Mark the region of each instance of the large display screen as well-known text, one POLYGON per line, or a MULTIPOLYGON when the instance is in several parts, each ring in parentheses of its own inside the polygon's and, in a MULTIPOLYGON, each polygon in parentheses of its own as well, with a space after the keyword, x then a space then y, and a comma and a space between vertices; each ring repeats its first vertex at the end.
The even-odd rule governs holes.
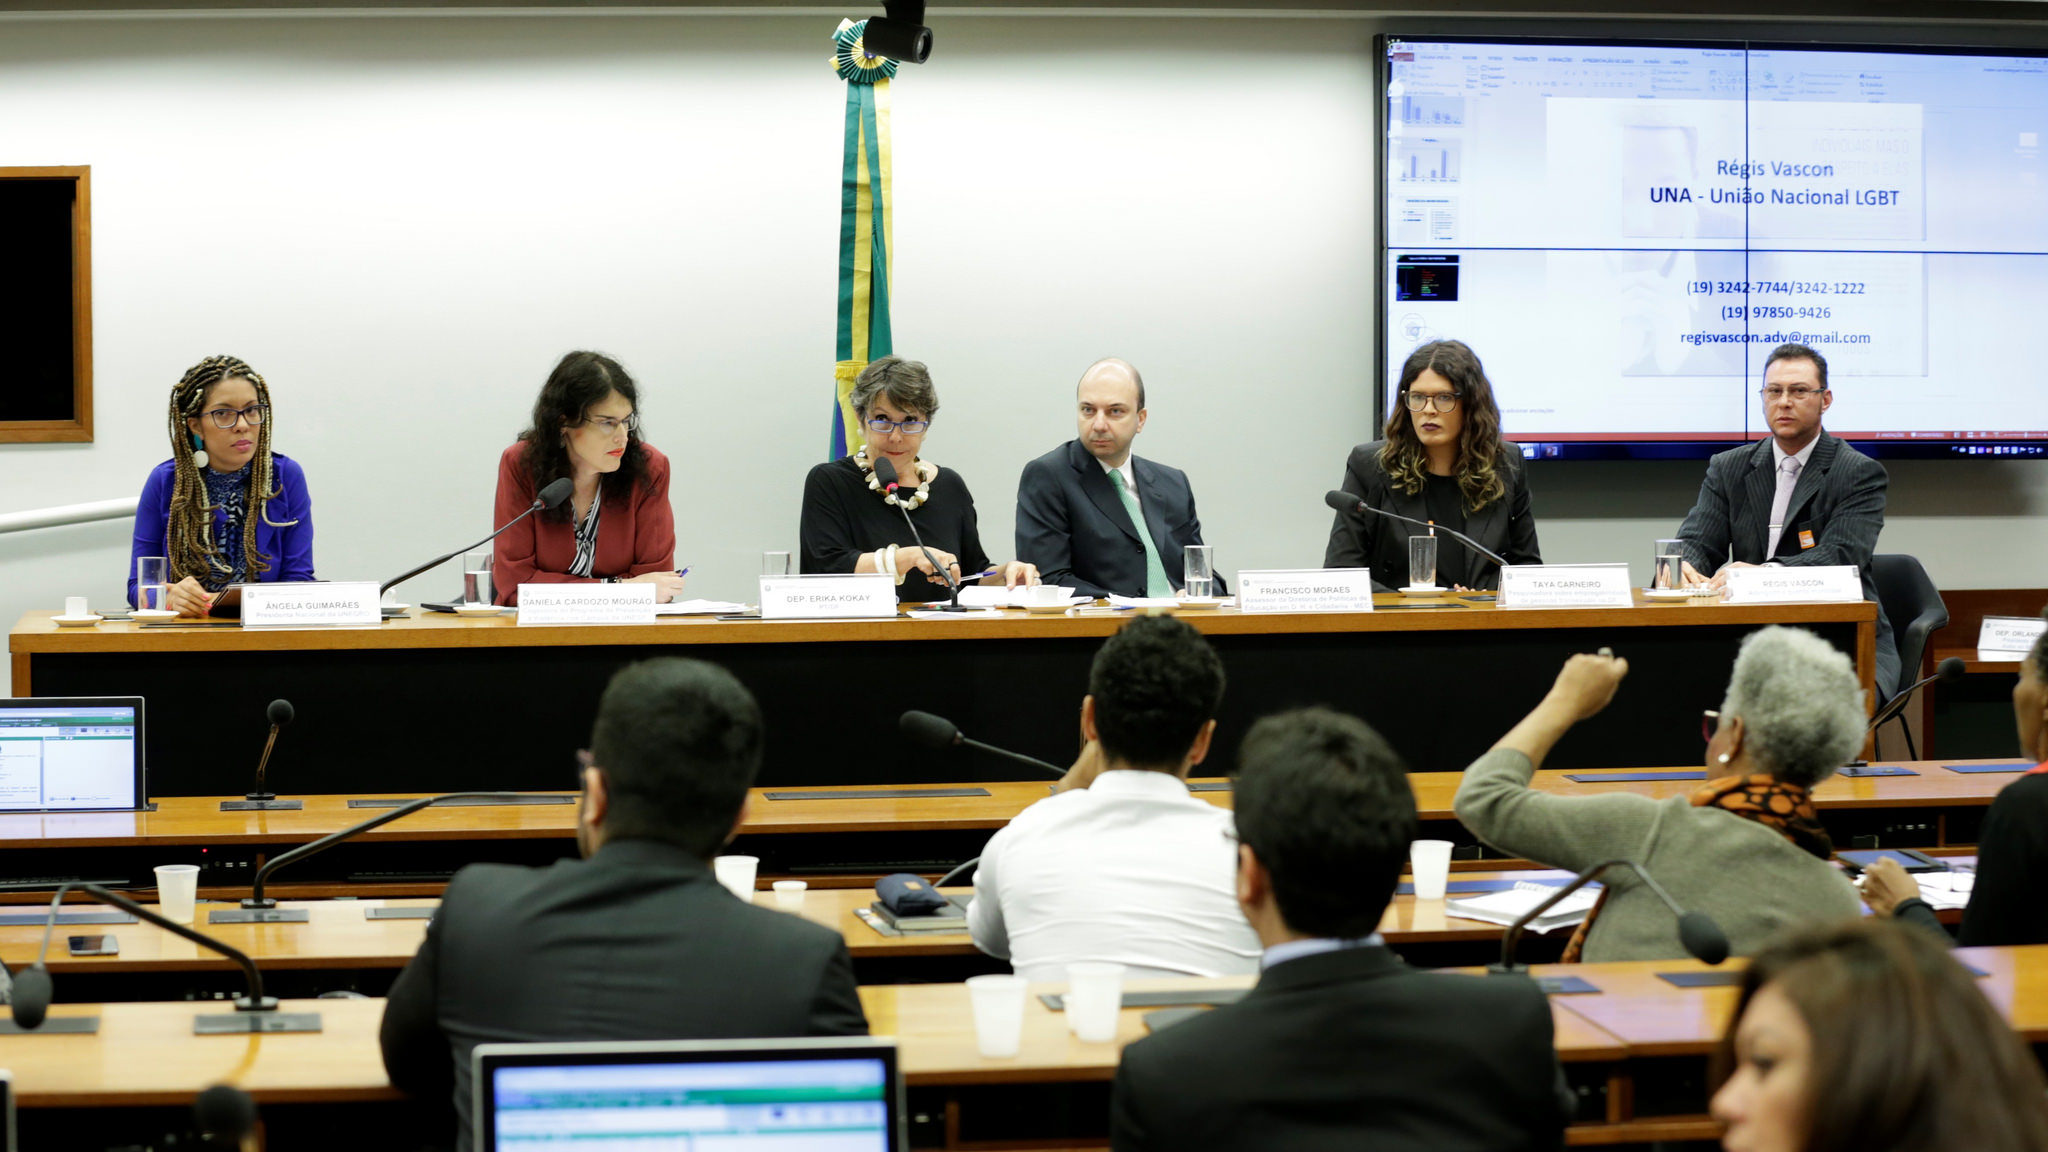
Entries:
POLYGON ((1530 457, 1702 455, 1766 435, 1757 394, 1764 360, 1779 343, 1807 343, 1827 358, 1833 401, 1825 427, 1884 456, 2048 457, 2048 162, 2048 57, 1788 47, 1743 43, 1513 42, 1385 38, 1382 343, 1388 404, 1403 360, 1419 342, 1463 339, 1482 357, 1502 410, 1504 430, 1530 457))

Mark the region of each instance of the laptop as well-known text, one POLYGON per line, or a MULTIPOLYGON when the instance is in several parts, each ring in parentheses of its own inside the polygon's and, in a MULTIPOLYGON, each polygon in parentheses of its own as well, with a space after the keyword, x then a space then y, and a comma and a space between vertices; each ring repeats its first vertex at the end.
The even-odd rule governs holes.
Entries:
POLYGON ((728 1041, 651 1041, 480 1045, 473 1050, 475 1148, 482 1152, 516 1152, 544 1147, 573 1147, 580 1152, 638 1152, 651 1148, 715 1148, 725 1152, 904 1152, 908 1148, 902 1084, 895 1042, 889 1038, 846 1037, 728 1041))
POLYGON ((0 814, 73 812, 103 810, 140 810, 147 802, 145 752, 144 699, 138 697, 61 698, 0 698, 0 814))

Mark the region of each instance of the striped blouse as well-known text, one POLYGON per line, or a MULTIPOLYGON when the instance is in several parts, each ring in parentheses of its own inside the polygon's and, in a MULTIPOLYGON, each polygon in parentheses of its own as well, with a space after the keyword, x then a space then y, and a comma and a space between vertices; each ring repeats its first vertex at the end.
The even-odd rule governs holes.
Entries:
POLYGON ((576 555, 568 570, 570 575, 582 577, 591 577, 602 506, 602 483, 594 496, 586 514, 575 527, 576 555))

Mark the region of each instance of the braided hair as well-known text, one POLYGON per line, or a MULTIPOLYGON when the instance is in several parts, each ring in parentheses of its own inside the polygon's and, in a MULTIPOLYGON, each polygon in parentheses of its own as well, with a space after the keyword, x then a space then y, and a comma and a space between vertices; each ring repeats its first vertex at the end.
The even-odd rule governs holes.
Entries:
POLYGON ((210 388, 228 379, 245 379, 252 385, 267 416, 257 428, 257 442, 245 505, 242 552, 248 566, 247 579, 270 570, 269 559, 255 548, 258 522, 282 528, 298 522, 275 523, 268 518, 267 502, 279 495, 271 446, 270 400, 265 380, 241 359, 225 355, 208 357, 188 370, 171 392, 168 422, 174 469, 166 547, 170 581, 174 583, 190 575, 205 584, 208 573, 229 574, 230 569, 211 533, 218 505, 209 504, 206 483, 194 454, 196 449, 186 420, 202 417, 210 388))

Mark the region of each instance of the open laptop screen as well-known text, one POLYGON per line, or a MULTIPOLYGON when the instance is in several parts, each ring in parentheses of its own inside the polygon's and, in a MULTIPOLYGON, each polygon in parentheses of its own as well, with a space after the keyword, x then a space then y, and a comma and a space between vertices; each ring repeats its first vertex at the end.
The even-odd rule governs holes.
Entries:
POLYGON ((0 698, 0 812, 17 812, 137 809, 146 799, 144 758, 143 701, 139 696, 106 698, 0 698))
POLYGON ((485 1152, 505 1152, 571 1144, 581 1152, 624 1152, 658 1148, 729 1152, 896 1152, 900 1147, 900 1090, 893 1043, 856 1039, 540 1045, 488 1045, 477 1048, 477 1147, 485 1152))

